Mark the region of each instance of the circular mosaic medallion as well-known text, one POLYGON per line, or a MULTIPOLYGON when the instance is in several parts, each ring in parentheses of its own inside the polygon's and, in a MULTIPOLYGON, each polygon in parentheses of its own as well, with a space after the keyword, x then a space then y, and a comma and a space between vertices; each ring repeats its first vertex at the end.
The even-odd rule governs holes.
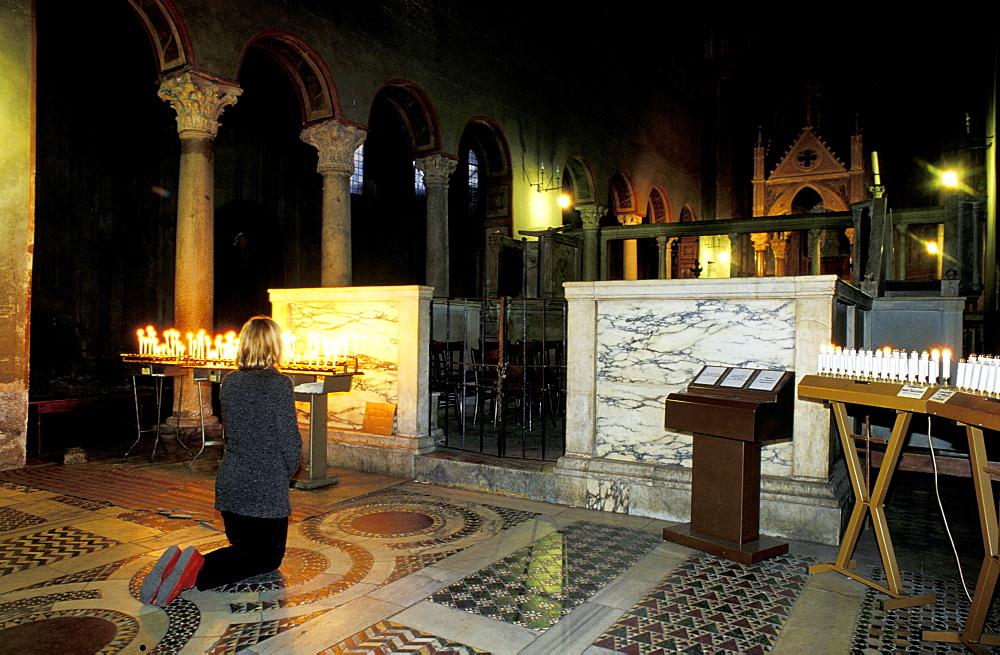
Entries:
POLYGON ((133 640, 138 630, 138 625, 133 618, 120 612, 99 609, 54 611, 21 618, 14 625, 10 621, 0 625, 0 644, 4 645, 4 652, 89 653, 117 652, 133 640))
POLYGON ((432 506, 405 503, 367 505, 351 509, 337 518, 337 527, 345 533, 358 536, 395 538, 404 536, 408 537, 430 533, 444 526, 446 518, 432 506))
POLYGON ((424 513, 408 511, 399 511, 391 510, 373 512, 357 516, 350 520, 350 527, 356 531, 384 535, 407 535, 422 532, 434 525, 434 518, 424 513))

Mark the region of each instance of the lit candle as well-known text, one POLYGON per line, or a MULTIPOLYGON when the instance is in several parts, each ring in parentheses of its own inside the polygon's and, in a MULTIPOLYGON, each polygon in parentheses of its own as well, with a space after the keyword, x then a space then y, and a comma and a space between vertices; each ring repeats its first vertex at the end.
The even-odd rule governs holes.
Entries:
POLYGON ((974 353, 967 360, 965 387, 975 391, 978 387, 981 374, 978 358, 974 353))

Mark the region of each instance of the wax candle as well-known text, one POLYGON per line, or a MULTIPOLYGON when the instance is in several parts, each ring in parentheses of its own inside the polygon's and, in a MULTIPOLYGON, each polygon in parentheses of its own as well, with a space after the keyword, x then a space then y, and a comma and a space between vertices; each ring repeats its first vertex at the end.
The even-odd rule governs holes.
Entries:
POLYGON ((942 354, 942 384, 948 384, 951 377, 951 350, 945 349, 942 354))

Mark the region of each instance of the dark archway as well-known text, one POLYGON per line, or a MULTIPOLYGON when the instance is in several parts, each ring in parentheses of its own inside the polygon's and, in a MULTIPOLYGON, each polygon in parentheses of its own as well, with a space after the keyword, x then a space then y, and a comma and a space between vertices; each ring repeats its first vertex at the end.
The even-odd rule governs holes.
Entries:
POLYGON ((173 65, 185 51, 182 47, 163 50, 173 53, 170 60, 157 59, 141 22, 127 3, 61 3, 39 0, 36 13, 37 45, 37 122, 35 198, 35 235, 31 307, 30 395, 34 398, 58 395, 68 396, 107 391, 124 386, 127 379, 118 354, 134 347, 136 325, 169 324, 173 313, 174 246, 179 145, 174 111, 157 97, 157 78, 161 65, 173 65), (112 104, 95 96, 95 80, 103 80, 114 88, 112 104), (80 73, 80 63, 116 62, 97 76, 80 73), (115 39, 91 38, 94 34, 115 34, 115 39))
POLYGON ((373 101, 364 148, 364 187, 362 196, 352 196, 353 281, 357 285, 398 285, 421 284, 425 283, 426 219, 426 194, 420 183, 422 176, 415 170, 414 159, 438 151, 440 140, 435 115, 422 91, 410 82, 395 81, 383 86, 373 101))
POLYGON ((487 232, 499 232, 511 237, 512 228, 510 155, 507 142, 497 123, 485 118, 476 118, 467 123, 460 140, 458 163, 449 183, 449 244, 450 294, 456 297, 478 297, 484 295, 483 272, 487 232))
POLYGON ((297 86, 285 67, 267 48, 248 48, 241 63, 239 82, 244 91, 238 103, 225 111, 216 141, 215 179, 216 183, 215 246, 215 320, 217 330, 237 328, 250 316, 269 312, 268 288, 319 286, 322 178, 315 170, 315 148, 301 141, 302 118, 297 86))

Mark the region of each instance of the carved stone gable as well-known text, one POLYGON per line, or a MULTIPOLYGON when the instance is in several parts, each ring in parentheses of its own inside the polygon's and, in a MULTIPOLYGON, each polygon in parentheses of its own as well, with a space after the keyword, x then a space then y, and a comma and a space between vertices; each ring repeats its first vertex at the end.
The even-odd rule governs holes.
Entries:
POLYGON ((813 132, 812 128, 807 126, 785 154, 769 177, 772 181, 778 178, 823 175, 834 173, 847 173, 847 168, 818 136, 813 132))

